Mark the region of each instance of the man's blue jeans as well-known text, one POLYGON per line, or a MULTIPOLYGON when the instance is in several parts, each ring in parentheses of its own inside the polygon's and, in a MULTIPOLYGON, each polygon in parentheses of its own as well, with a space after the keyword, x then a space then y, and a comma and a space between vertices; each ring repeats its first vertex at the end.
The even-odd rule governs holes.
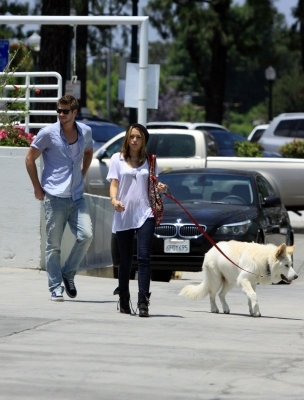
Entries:
POLYGON ((141 291, 147 296, 149 295, 150 281, 150 277, 151 273, 150 268, 150 257, 154 234, 155 228, 155 219, 154 218, 148 218, 140 228, 116 232, 119 248, 120 255, 119 278, 119 289, 121 294, 130 289, 129 288, 129 281, 133 257, 134 237, 135 231, 137 234, 137 250, 138 272, 138 283, 139 291, 141 291))
POLYGON ((91 243, 93 237, 92 232, 92 225, 87 205, 83 197, 75 201, 70 198, 61 198, 46 194, 44 202, 46 225, 46 268, 48 279, 49 290, 52 291, 57 287, 61 285, 63 274, 67 279, 74 278, 80 263, 87 251, 91 243), (76 237, 76 241, 62 269, 60 261, 62 236, 67 223, 69 223, 71 231, 76 237))

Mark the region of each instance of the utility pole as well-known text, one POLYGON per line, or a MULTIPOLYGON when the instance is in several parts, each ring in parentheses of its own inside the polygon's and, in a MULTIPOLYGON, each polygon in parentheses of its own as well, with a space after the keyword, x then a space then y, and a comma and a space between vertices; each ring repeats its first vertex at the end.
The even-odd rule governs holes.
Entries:
MULTIPOLYGON (((138 26, 136 25, 132 25, 131 29, 131 53, 130 62, 133 63, 137 63, 138 61, 138 48, 137 44, 138 30, 138 26)), ((136 122, 137 122, 137 109, 135 108, 130 108, 129 111, 129 121, 130 125, 136 122)), ((138 14, 138 0, 132 0, 132 16, 137 16, 138 14)))

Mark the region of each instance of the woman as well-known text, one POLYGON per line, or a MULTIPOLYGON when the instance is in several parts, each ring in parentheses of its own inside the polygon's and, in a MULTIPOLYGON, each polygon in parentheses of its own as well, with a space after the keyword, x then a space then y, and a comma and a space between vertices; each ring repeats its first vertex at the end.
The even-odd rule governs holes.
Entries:
MULTIPOLYGON (((143 125, 136 123, 128 127, 122 146, 121 152, 113 155, 111 159, 107 180, 110 181, 110 198, 115 211, 113 220, 112 233, 116 232, 120 254, 119 279, 119 288, 113 293, 119 293, 120 313, 131 314, 130 301, 129 282, 133 256, 133 244, 135 231, 137 235, 138 284, 139 287, 138 300, 139 317, 149 317, 150 281, 150 256, 155 227, 155 222, 149 200, 148 192, 149 168, 146 151, 146 147, 149 137, 149 133, 143 125)), ((159 192, 166 192, 166 185, 158 183, 159 192)))

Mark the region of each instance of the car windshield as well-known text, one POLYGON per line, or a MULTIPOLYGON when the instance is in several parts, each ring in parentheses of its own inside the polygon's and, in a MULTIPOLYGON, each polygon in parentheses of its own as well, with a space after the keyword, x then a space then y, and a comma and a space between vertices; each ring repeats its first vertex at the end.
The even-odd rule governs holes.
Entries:
MULTIPOLYGON (((253 193, 250 178, 242 176, 227 174, 222 174, 182 173, 181 174, 175 173, 173 174, 160 174, 159 181, 168 185, 170 191, 175 198, 180 201, 198 201, 217 202, 233 204, 248 205, 253 204, 253 193)), ((164 202, 171 202, 173 201, 165 196, 163 196, 164 202)))

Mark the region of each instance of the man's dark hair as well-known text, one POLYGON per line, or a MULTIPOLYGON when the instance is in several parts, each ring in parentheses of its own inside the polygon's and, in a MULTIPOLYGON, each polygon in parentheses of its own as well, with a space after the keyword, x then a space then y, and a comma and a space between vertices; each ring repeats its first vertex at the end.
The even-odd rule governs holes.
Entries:
POLYGON ((64 104, 66 105, 70 105, 71 110, 73 111, 78 109, 79 108, 79 104, 76 98, 70 95, 63 95, 58 101, 57 105, 64 104))

